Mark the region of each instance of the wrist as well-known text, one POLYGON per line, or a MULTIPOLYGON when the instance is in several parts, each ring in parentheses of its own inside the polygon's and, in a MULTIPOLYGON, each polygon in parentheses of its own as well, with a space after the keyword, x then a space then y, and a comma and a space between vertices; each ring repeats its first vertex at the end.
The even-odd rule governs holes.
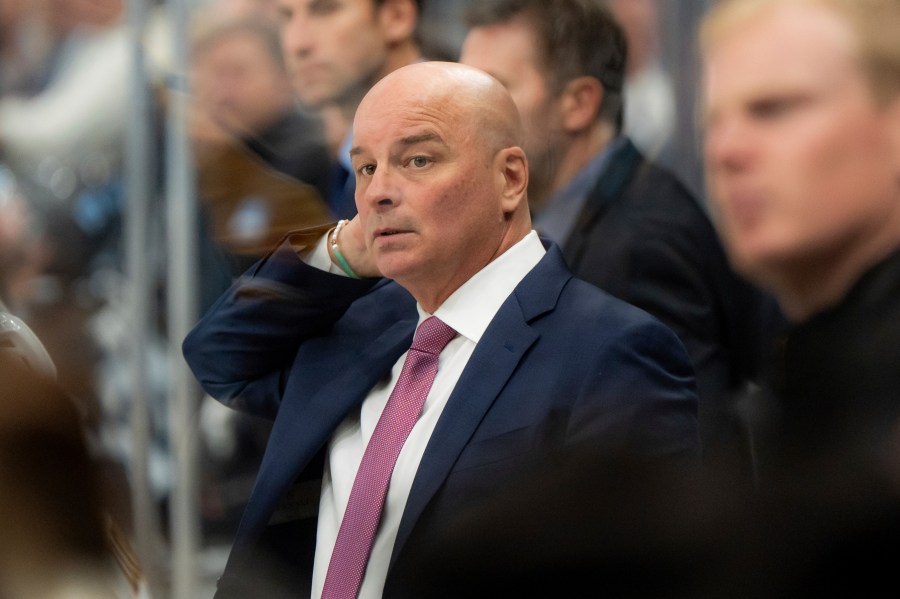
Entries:
POLYGON ((342 271, 350 277, 356 279, 360 278, 354 271, 340 249, 339 242, 339 235, 341 231, 350 221, 348 220, 340 220, 337 224, 328 234, 328 239, 329 253, 334 263, 341 268, 342 271))

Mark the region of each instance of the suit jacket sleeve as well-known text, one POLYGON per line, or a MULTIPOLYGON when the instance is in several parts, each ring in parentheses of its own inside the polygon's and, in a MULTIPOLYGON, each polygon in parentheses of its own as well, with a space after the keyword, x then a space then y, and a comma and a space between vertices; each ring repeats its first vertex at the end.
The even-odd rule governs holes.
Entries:
POLYGON ((570 445, 610 444, 631 454, 647 456, 697 457, 700 447, 697 418, 697 405, 694 373, 682 344, 672 332, 651 319, 642 319, 612 338, 601 349, 602 357, 593 377, 575 405, 569 421, 568 441, 570 445))
POLYGON ((329 330, 354 300, 365 294, 379 279, 356 280, 324 272, 307 265, 298 256, 287 238, 269 255, 252 268, 221 297, 188 335, 183 344, 184 356, 204 390, 225 405, 259 416, 274 418, 280 404, 287 373, 302 342, 329 330))

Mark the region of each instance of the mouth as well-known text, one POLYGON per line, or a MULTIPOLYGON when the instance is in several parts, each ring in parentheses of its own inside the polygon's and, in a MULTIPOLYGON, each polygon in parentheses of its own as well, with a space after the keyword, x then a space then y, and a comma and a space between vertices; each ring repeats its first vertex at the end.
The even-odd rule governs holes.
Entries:
POLYGON ((763 196, 757 192, 752 192, 743 190, 731 194, 729 201, 731 212, 738 221, 749 224, 757 219, 764 205, 763 196))
POLYGON ((403 230, 388 228, 381 228, 383 229, 378 229, 373 233, 374 238, 388 237, 401 234, 409 232, 403 230))
POLYGON ((304 80, 313 80, 317 78, 321 78, 327 71, 326 66, 318 63, 305 63, 296 65, 295 66, 293 72, 294 76, 304 80))

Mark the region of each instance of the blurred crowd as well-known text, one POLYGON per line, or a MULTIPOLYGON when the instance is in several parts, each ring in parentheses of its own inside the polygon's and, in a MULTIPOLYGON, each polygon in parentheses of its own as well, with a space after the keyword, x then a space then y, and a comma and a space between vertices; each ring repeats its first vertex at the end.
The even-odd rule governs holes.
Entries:
MULTIPOLYGON (((125 0, 2 0, 0 10, 0 300, 30 325, 55 360, 59 383, 81 403, 100 450, 117 463, 127 464, 132 450, 129 426, 128 307, 124 249, 124 140, 129 121, 129 69, 132 61, 125 0)), ((190 3, 191 94, 189 128, 199 210, 200 311, 288 230, 324 223, 332 217, 327 202, 331 164, 348 130, 350 122, 334 107, 309 108, 298 102, 285 63, 279 37, 279 3, 274 0, 200 0, 190 3)), ((146 266, 155 294, 153 327, 146 345, 153 427, 152 485, 163 505, 171 485, 167 435, 168 373, 164 305, 165 286, 164 137, 168 83, 173 68, 172 31, 163 2, 148 2, 148 23, 141 41, 152 91, 153 181, 146 266)), ((233 423, 235 416, 214 411, 208 418, 212 482, 234 489, 217 489, 208 499, 211 527, 227 517, 228 531, 250 486, 268 424, 255 422, 233 423), (250 480, 241 478, 245 462, 250 480), (247 436, 231 429, 248 427, 247 436), (222 478, 215 468, 234 475, 222 478)), ((452 56, 455 31, 432 24, 434 53, 452 56)), ((456 10, 435 5, 435 22, 456 10)))

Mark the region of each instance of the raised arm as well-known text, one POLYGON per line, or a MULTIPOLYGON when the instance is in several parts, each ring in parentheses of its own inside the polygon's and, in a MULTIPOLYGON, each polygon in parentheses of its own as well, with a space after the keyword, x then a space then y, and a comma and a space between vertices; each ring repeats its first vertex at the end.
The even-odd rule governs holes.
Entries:
POLYGON ((379 279, 357 280, 323 271, 306 264, 298 255, 290 235, 281 245, 238 280, 212 307, 185 339, 182 349, 187 361, 204 390, 225 405, 259 416, 273 418, 280 403, 286 374, 301 343, 310 338, 326 334, 352 302, 366 293, 379 279))

